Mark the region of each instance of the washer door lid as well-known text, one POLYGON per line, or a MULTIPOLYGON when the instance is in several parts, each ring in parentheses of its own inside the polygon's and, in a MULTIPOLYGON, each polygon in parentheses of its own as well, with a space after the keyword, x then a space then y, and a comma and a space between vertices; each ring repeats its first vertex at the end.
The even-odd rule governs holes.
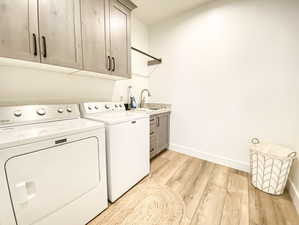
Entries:
POLYGON ((7 161, 6 168, 8 182, 14 209, 18 225, 29 225, 33 224, 38 225, 53 225, 53 221, 63 221, 63 225, 72 225, 71 217, 73 217, 69 205, 97 187, 100 182, 100 176, 98 156, 98 140, 94 137, 37 151, 32 153, 15 157, 7 161))

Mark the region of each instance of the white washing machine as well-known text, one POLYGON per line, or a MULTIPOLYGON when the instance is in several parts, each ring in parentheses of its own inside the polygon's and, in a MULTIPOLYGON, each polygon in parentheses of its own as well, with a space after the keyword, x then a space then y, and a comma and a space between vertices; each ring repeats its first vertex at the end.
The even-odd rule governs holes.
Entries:
POLYGON ((139 113, 127 112, 123 103, 85 103, 80 105, 82 116, 92 120, 104 122, 106 126, 106 145, 107 159, 108 189, 108 197, 111 202, 115 201, 146 176, 149 174, 150 170, 149 130, 149 115, 139 113))
POLYGON ((39 106, 0 107, 0 225, 84 225, 96 216, 108 206, 107 191, 105 140, 104 124, 80 118, 79 105, 45 105, 39 106))

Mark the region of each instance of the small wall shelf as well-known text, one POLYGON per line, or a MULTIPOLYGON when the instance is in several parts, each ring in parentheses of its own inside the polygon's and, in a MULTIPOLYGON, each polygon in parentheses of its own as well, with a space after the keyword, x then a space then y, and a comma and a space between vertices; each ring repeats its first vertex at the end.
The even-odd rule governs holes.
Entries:
POLYGON ((153 60, 148 61, 148 66, 160 64, 162 63, 162 59, 161 58, 157 58, 145 52, 133 47, 131 47, 131 49, 148 57, 152 58, 153 60))

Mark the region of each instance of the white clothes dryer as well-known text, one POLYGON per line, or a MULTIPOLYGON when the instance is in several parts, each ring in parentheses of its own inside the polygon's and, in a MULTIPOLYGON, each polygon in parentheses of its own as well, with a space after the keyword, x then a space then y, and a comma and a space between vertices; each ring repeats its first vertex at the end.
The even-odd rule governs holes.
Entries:
POLYGON ((33 106, 0 107, 0 225, 83 225, 90 221, 108 206, 107 193, 106 170, 105 137, 104 124, 80 118, 79 105, 37 105, 33 106))

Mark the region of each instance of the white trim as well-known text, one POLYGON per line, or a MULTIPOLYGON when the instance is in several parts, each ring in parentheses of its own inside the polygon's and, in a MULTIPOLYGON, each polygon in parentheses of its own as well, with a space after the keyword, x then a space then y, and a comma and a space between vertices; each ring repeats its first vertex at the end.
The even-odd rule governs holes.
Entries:
POLYGON ((149 78, 149 75, 138 73, 132 73, 133 76, 136 76, 144 78, 149 78))
POLYGON ((287 188, 292 199, 294 205, 299 215, 299 192, 296 187, 294 183, 291 179, 289 179, 287 184, 287 188))
POLYGON ((78 69, 69 68, 65 67, 58 66, 36 62, 27 61, 23 60, 15 59, 10 58, 0 57, 0 66, 3 67, 23 68, 26 69, 39 70, 53 72, 57 72, 66 74, 70 74, 79 71, 78 69))
POLYGON ((249 172, 249 164, 239 161, 230 159, 225 157, 213 155, 205 152, 201 152, 196 149, 180 145, 172 143, 169 148, 171 150, 181 153, 186 154, 191 156, 218 164, 222 165, 239 170, 247 172, 249 172))

